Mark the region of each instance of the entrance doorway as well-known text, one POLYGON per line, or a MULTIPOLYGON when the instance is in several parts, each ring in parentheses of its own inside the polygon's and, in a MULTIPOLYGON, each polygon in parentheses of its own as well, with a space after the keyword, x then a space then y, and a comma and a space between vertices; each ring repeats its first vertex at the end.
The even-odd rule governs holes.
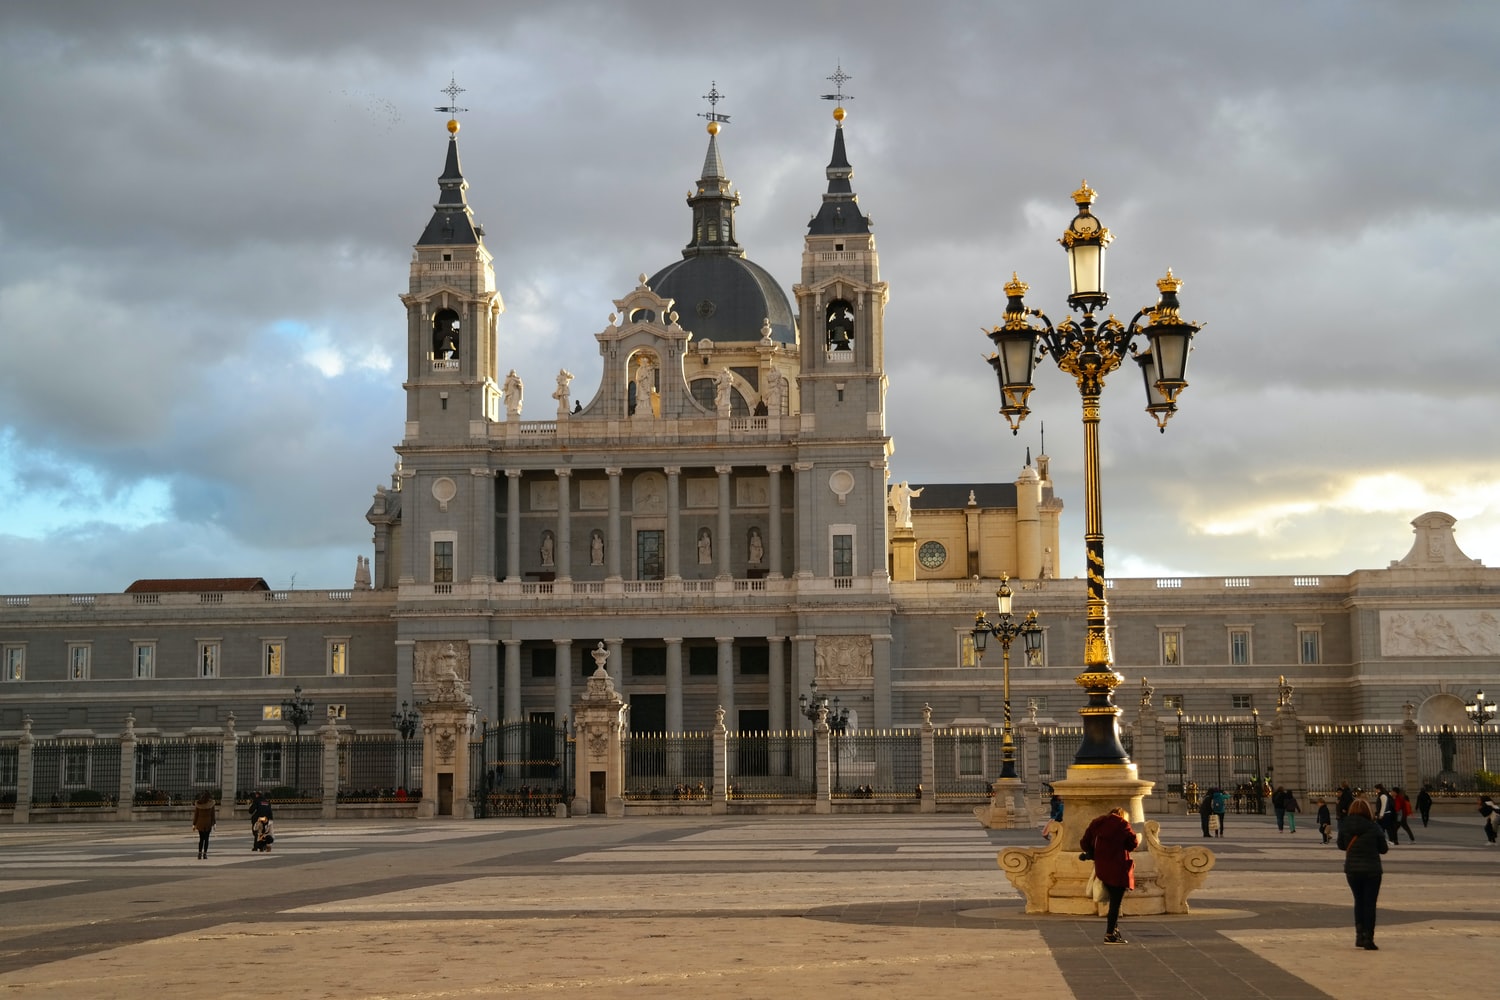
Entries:
POLYGON ((591 815, 606 815, 606 772, 600 771, 591 771, 589 777, 589 809, 591 815))

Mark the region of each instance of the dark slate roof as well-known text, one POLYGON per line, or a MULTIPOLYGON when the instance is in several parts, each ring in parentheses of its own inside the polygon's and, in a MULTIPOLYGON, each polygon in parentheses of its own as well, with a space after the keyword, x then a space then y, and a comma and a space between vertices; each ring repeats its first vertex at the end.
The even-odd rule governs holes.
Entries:
POLYGON ((200 578, 196 579, 139 579, 126 588, 125 593, 181 593, 270 591, 270 587, 263 578, 200 578))
POLYGON ((796 344, 795 317, 786 294, 764 268, 744 257, 699 255, 683 259, 660 270, 646 282, 658 295, 674 299, 680 325, 694 334, 695 339, 710 339, 716 343, 758 341, 763 321, 769 318, 773 341, 786 344, 796 344))
POLYGON ((439 202, 434 205, 434 213, 418 242, 417 246, 477 245, 481 239, 473 222, 472 213, 466 202, 465 192, 467 184, 462 174, 455 135, 450 137, 444 171, 439 179, 440 195, 439 202))
POLYGON ((959 484, 933 484, 911 483, 912 489, 922 489, 922 494, 911 499, 912 510, 940 510, 964 508, 969 507, 969 494, 972 489, 978 508, 1015 508, 1017 504, 1016 485, 1011 483, 959 484))
POLYGON ((809 235, 836 235, 869 233, 869 220, 859 209, 857 196, 853 191, 851 181, 853 170, 847 159, 841 123, 836 127, 832 157, 826 171, 828 187, 818 211, 809 224, 809 235))

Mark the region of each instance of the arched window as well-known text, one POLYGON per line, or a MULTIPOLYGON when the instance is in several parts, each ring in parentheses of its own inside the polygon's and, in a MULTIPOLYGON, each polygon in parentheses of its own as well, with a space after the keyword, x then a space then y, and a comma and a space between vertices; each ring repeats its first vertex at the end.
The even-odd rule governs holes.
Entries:
POLYGON ((840 299, 830 302, 827 308, 825 319, 826 340, 828 349, 834 351, 849 351, 853 349, 854 319, 854 312, 851 304, 844 300, 840 299))
POLYGON ((461 325, 459 315, 451 309, 442 309, 433 315, 432 342, 432 355, 435 360, 452 360, 460 357, 461 325))

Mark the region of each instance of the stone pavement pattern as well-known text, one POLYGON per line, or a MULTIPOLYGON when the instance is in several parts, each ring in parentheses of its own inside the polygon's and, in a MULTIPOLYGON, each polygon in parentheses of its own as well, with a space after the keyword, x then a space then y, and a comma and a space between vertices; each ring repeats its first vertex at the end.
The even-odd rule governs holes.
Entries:
MULTIPOLYGON (((221 823, 207 861, 196 861, 191 832, 152 825, 0 829, 0 997, 100 998, 464 998, 535 996, 780 998, 815 991, 833 997, 928 997, 968 993, 1058 997, 1331 997, 1363 1000, 1389 977, 1404 998, 1472 995, 1500 932, 1492 896, 1500 850, 1485 847, 1477 820, 1440 819, 1388 855, 1375 953, 1353 949, 1349 896, 1336 847, 1322 845, 1315 831, 1278 835, 1269 817, 1231 816, 1225 838, 1212 842, 1220 861, 1187 915, 1126 919, 1127 946, 1104 945, 1102 919, 1028 915, 994 861, 1000 847, 1042 842, 1031 831, 988 831, 962 816, 874 816, 280 824, 275 854, 253 854, 238 820, 221 823)), ((1197 819, 1171 818, 1162 823, 1167 843, 1197 842, 1197 819)))

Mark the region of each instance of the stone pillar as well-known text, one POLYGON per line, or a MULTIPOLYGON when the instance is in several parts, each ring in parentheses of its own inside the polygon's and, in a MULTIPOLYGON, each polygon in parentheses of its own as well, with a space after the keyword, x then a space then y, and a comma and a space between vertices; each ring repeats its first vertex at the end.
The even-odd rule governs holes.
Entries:
POLYGON ((664 640, 666 644, 665 711, 665 726, 668 733, 681 733, 684 727, 683 714, 683 661, 682 657, 683 641, 682 637, 668 637, 664 640))
POLYGON ((566 468, 555 469, 557 480, 558 505, 557 520, 557 543, 555 557, 555 580, 560 581, 571 581, 571 470, 566 468))
MULTIPOLYGON (((816 637, 811 635, 796 635, 792 637, 793 663, 791 675, 793 680, 789 703, 796 704, 802 695, 807 693, 816 674, 815 659, 816 637)), ((812 728, 812 723, 800 714, 796 729, 803 730, 812 728)))
POLYGON ((608 512, 606 546, 606 575, 608 579, 617 580, 621 578, 620 540, 621 536, 621 483, 622 469, 617 467, 606 468, 608 479, 608 512))
POLYGON ((914 528, 898 525, 892 529, 890 538, 891 554, 891 578, 893 582, 913 582, 916 577, 916 545, 914 528))
POLYGON ((505 473, 507 485, 506 542, 506 581, 516 583, 521 582, 521 541, 520 484, 522 473, 520 469, 507 469, 505 473))
MULTIPOLYGON (((321 817, 325 819, 332 819, 337 817, 337 797, 339 790, 339 733, 336 725, 331 719, 321 728, 322 746, 322 790, 321 817)), ((465 745, 465 754, 467 759, 467 745, 465 745)))
POLYGON ((137 742, 134 727, 135 720, 133 714, 127 714, 120 740, 120 766, 116 812, 117 819, 130 820, 133 816, 133 808, 136 746, 137 742))
POLYGON ((232 712, 227 715, 221 740, 220 782, 220 803, 227 813, 233 812, 237 798, 237 779, 238 775, 237 760, 237 734, 235 728, 235 717, 232 712))
POLYGON ((622 817, 624 813, 623 787, 624 769, 621 737, 624 724, 624 702, 616 690, 606 664, 610 655, 602 642, 592 653, 596 668, 574 710, 576 744, 573 816, 582 816, 602 813, 611 817, 622 817))
POLYGON ((605 640, 609 659, 607 668, 615 687, 616 691, 623 691, 623 638, 611 638, 605 640))
POLYGON ((787 730, 787 708, 790 701, 787 690, 785 637, 778 635, 768 636, 768 667, 769 729, 773 732, 781 732, 787 730))
MULTIPOLYGON (((1143 687, 1142 702, 1139 707, 1133 729, 1132 756, 1141 777, 1166 791, 1167 783, 1163 736, 1154 706, 1148 702, 1147 688, 1143 687)), ((1172 801, 1167 794, 1149 796, 1144 805, 1151 813, 1168 813, 1172 811, 1172 801)))
POLYGON ((396 687, 393 708, 403 701, 415 704, 417 700, 414 691, 414 641, 409 639, 396 639, 395 644, 396 687))
POLYGON ((501 669, 498 659, 498 641, 493 639, 470 639, 468 643, 470 655, 469 683, 477 714, 487 718, 499 718, 499 702, 502 680, 500 676, 501 669))
POLYGON ((423 756, 423 787, 418 809, 419 818, 446 816, 458 819, 473 818, 470 772, 470 740, 474 725, 473 703, 457 673, 450 669, 448 675, 437 679, 432 695, 422 704, 423 756))
POLYGON ((1033 716, 1029 716, 1013 723, 1013 728, 1018 768, 1022 775, 1028 776, 1028 785, 1026 791, 1032 800, 1044 805, 1043 812, 1046 812, 1045 805, 1050 799, 1050 795, 1037 776, 1041 771, 1040 748, 1040 727, 1033 716))
POLYGON ((17 748, 17 796, 12 818, 14 824, 28 824, 34 789, 34 766, 33 757, 34 741, 31 717, 23 716, 22 731, 17 748))
POLYGON ((680 467, 670 466, 664 468, 667 478, 667 510, 664 559, 666 579, 671 580, 681 579, 680 520, 680 467))
POLYGON ((505 651, 504 662, 503 701, 496 716, 500 722, 521 721, 523 717, 521 711, 521 639, 503 639, 502 643, 505 651))
POLYGON ((733 669, 733 636, 717 636, 715 640, 717 647, 717 690, 719 706, 725 712, 728 722, 734 723, 734 729, 738 731, 738 719, 736 710, 733 669))
POLYGON ((496 573, 494 546, 495 519, 494 472, 487 468, 470 468, 472 502, 470 507, 469 550, 472 560, 470 581, 476 583, 494 582, 496 573))
POLYGON ((728 732, 725 722, 725 709, 721 706, 716 709, 716 720, 713 732, 713 789, 710 797, 712 815, 726 815, 729 792, 728 767, 728 732))
POLYGON ((733 545, 731 541, 731 480, 732 466, 721 465, 714 468, 718 476, 717 541, 718 546, 717 575, 720 579, 732 579, 731 561, 733 545))
MULTIPOLYGON (((1414 803, 1417 792, 1421 787, 1420 768, 1418 757, 1418 725, 1410 713, 1413 707, 1408 703, 1406 717, 1401 725, 1403 772, 1403 791, 1410 790, 1407 797, 1414 803)), ((1305 796, 1305 780, 1298 785, 1299 794, 1305 796)), ((1303 802, 1306 798, 1299 798, 1299 802, 1303 802)))
POLYGON ((921 766, 920 811, 924 813, 936 813, 936 799, 935 795, 936 773, 935 730, 931 720, 932 712, 930 704, 924 704, 922 711, 921 742, 921 766))
POLYGON ((815 791, 814 798, 814 814, 831 814, 832 773, 830 752, 831 738, 831 731, 827 721, 827 708, 820 708, 816 721, 813 726, 814 738, 815 791))
POLYGON ((814 569, 818 564, 814 547, 817 543, 815 537, 816 527, 813 523, 814 509, 811 480, 812 462, 793 463, 794 479, 794 555, 793 575, 799 578, 815 576, 814 569))
POLYGON ((767 535, 768 551, 768 579, 781 579, 783 575, 783 561, 781 477, 783 466, 779 465, 766 466, 769 477, 768 484, 768 531, 767 535))
MULTIPOLYGON (((1290 688, 1285 688, 1286 692, 1277 706, 1273 732, 1273 760, 1275 783, 1292 790, 1305 811, 1313 812, 1312 804, 1307 794, 1305 727, 1298 717, 1290 696, 1290 688)), ((1414 730, 1410 743, 1415 769, 1415 735, 1414 730)))
POLYGON ((891 647, 893 636, 888 633, 873 633, 871 636, 872 644, 873 698, 873 726, 877 728, 887 728, 893 725, 893 710, 891 690, 891 647))
MULTIPOLYGON (((572 638, 554 639, 555 651, 554 694, 554 724, 561 728, 567 719, 571 718, 573 700, 572 695, 572 638)), ((517 673, 517 685, 519 688, 519 663, 517 673)))

